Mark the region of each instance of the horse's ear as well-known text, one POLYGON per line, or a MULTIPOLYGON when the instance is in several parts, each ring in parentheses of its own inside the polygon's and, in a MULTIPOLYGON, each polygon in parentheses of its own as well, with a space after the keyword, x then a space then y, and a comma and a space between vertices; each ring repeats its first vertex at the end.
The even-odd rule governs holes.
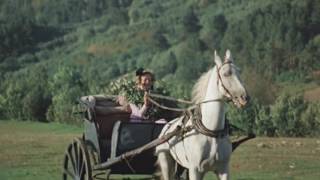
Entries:
POLYGON ((232 62, 233 60, 231 55, 231 51, 228 49, 226 52, 225 58, 225 62, 232 62))
POLYGON ((214 52, 215 56, 214 59, 215 63, 219 68, 222 64, 222 63, 221 59, 217 53, 216 50, 214 52))

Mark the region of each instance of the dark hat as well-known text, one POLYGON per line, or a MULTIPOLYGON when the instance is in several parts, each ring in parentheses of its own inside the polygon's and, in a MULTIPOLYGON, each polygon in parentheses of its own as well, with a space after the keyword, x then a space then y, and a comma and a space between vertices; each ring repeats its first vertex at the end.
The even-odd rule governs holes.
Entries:
POLYGON ((136 72, 136 76, 140 76, 144 74, 144 68, 141 68, 141 67, 137 69, 136 72))

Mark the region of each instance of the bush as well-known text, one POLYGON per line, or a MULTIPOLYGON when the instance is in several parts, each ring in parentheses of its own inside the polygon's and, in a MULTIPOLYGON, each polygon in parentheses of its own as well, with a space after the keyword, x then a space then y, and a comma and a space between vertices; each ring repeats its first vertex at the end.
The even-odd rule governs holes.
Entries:
POLYGON ((46 115, 48 121, 52 121, 72 123, 79 123, 79 119, 73 115, 73 110, 76 104, 77 100, 82 96, 87 94, 88 90, 84 83, 81 75, 77 69, 70 67, 65 66, 61 66, 49 82, 50 91, 52 92, 52 102, 46 115))
POLYGON ((306 109, 302 114, 301 119, 304 128, 303 130, 306 135, 313 136, 313 137, 318 136, 320 135, 319 128, 320 130, 320 103, 318 102, 314 103, 309 103, 307 108, 306 109))
POLYGON ((255 120, 259 110, 259 107, 256 100, 252 100, 248 106, 244 109, 240 109, 236 108, 233 104, 230 103, 226 117, 230 122, 232 124, 247 132, 254 132, 255 128, 256 130, 255 120))
POLYGON ((317 136, 319 135, 320 121, 319 117, 320 111, 320 103, 309 103, 304 101, 302 95, 291 96, 287 94, 283 94, 277 98, 275 103, 269 106, 267 105, 260 105, 257 100, 253 99, 249 106, 244 109, 238 109, 232 106, 228 109, 227 116, 231 123, 242 129, 247 131, 256 133, 257 135, 273 137, 275 136, 282 137, 294 137, 317 136))
POLYGON ((46 94, 46 90, 41 87, 38 86, 38 87, 31 89, 22 100, 23 103, 22 106, 23 115, 26 119, 31 120, 42 121, 46 121, 46 114, 51 103, 51 98, 47 92, 46 94))
POLYGON ((74 87, 70 89, 60 89, 59 93, 54 95, 52 99, 52 103, 50 106, 46 115, 47 120, 50 121, 61 122, 73 124, 78 124, 82 121, 73 114, 74 112, 74 108, 78 99, 83 95, 83 93, 79 87, 74 87))
POLYGON ((307 105, 304 101, 302 95, 292 96, 285 94, 283 95, 282 95, 276 100, 275 104, 271 106, 271 113, 272 121, 276 130, 275 135, 280 136, 303 136, 307 133, 305 133, 306 127, 305 127, 303 122, 302 121, 302 115, 305 110, 306 110, 307 106, 307 105))
POLYGON ((259 108, 255 118, 255 131, 257 135, 272 137, 276 135, 276 127, 275 127, 270 114, 270 108, 267 106, 260 106, 260 108, 259 108))

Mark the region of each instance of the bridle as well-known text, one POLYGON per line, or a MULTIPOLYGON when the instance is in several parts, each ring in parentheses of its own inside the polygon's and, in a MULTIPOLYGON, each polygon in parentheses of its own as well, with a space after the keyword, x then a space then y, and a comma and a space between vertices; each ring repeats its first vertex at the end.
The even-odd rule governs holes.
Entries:
MULTIPOLYGON (((177 102, 182 102, 188 104, 193 104, 193 105, 188 108, 171 108, 164 106, 161 105, 154 100, 148 96, 149 100, 154 104, 163 109, 174 111, 183 112, 185 113, 184 120, 182 120, 182 121, 184 125, 182 126, 185 126, 188 118, 192 117, 192 124, 193 125, 184 127, 186 129, 189 131, 194 128, 195 129, 200 133, 207 136, 212 137, 219 138, 226 136, 228 133, 228 122, 226 122, 224 129, 218 130, 210 130, 205 127, 201 120, 202 116, 200 110, 201 109, 200 105, 205 104, 210 102, 225 101, 226 101, 226 100, 222 98, 205 100, 195 104, 191 102, 182 101, 178 99, 178 100, 163 96, 154 94, 148 94, 154 97, 161 98, 169 100, 173 100, 177 102)), ((232 61, 226 61, 219 67, 217 67, 217 83, 218 87, 220 82, 222 84, 221 85, 224 90, 228 95, 229 96, 227 101, 233 101, 237 101, 224 84, 220 74, 220 71, 223 66, 227 64, 232 64, 232 61)))
POLYGON ((226 87, 223 82, 220 74, 220 71, 223 66, 227 64, 232 64, 232 61, 226 61, 219 67, 217 67, 217 76, 218 76, 217 80, 217 84, 219 87, 219 82, 220 82, 222 87, 224 90, 228 95, 231 100, 234 100, 234 97, 226 87))
POLYGON ((235 103, 241 104, 236 96, 235 98, 226 87, 224 84, 220 74, 220 71, 223 66, 227 64, 233 65, 232 61, 226 60, 228 61, 226 61, 219 67, 217 67, 217 77, 218 75, 217 81, 217 85, 219 88, 219 82, 220 82, 223 89, 229 97, 228 98, 229 101, 233 101, 235 103))
POLYGON ((226 100, 222 98, 218 98, 214 99, 204 100, 200 102, 196 103, 189 101, 173 98, 167 96, 159 95, 161 94, 148 93, 148 99, 154 104, 163 109, 180 112, 184 112, 184 111, 193 109, 198 106, 202 104, 204 104, 212 102, 222 101, 227 102, 231 101, 235 99, 234 97, 226 87, 223 82, 220 73, 220 71, 223 66, 227 64, 232 64, 232 62, 230 61, 226 61, 219 67, 217 67, 217 77, 218 75, 217 82, 218 87, 220 82, 222 87, 227 94, 228 94, 229 98, 230 99, 226 100), (166 107, 161 105, 151 98, 150 97, 160 98, 161 99, 165 99, 171 101, 172 101, 186 104, 193 105, 188 108, 172 108, 166 107))

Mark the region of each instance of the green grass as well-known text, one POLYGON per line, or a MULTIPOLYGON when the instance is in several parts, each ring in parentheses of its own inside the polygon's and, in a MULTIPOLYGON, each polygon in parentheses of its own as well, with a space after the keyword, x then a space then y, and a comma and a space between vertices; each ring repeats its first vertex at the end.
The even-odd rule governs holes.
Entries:
POLYGON ((258 138, 241 146, 233 155, 231 163, 231 168, 232 174, 235 179, 253 179, 257 180, 264 179, 280 179, 278 180, 287 179, 311 179, 309 180, 317 179, 320 175, 318 170, 320 166, 319 158, 320 150, 320 141, 316 139, 298 138, 258 138), (263 147, 259 147, 263 145, 263 147))
POLYGON ((53 123, 46 123, 22 122, 8 121, 0 121, 0 179, 3 180, 54 180, 61 179, 61 170, 64 151, 69 142, 71 142, 74 137, 80 136, 82 131, 81 128, 65 125, 53 123))
MULTIPOLYGON (((82 132, 81 128, 62 124, 52 123, 18 122, 14 121, 0 121, 0 180, 56 180, 61 179, 61 173, 64 150, 74 137, 79 137, 82 132)), ((294 138, 257 138, 240 146, 234 153, 230 164, 232 180, 301 180, 311 180, 318 179, 320 175, 319 169, 320 165, 320 139, 294 138)), ((214 175, 210 173, 206 176, 206 180, 215 179, 214 175)))

